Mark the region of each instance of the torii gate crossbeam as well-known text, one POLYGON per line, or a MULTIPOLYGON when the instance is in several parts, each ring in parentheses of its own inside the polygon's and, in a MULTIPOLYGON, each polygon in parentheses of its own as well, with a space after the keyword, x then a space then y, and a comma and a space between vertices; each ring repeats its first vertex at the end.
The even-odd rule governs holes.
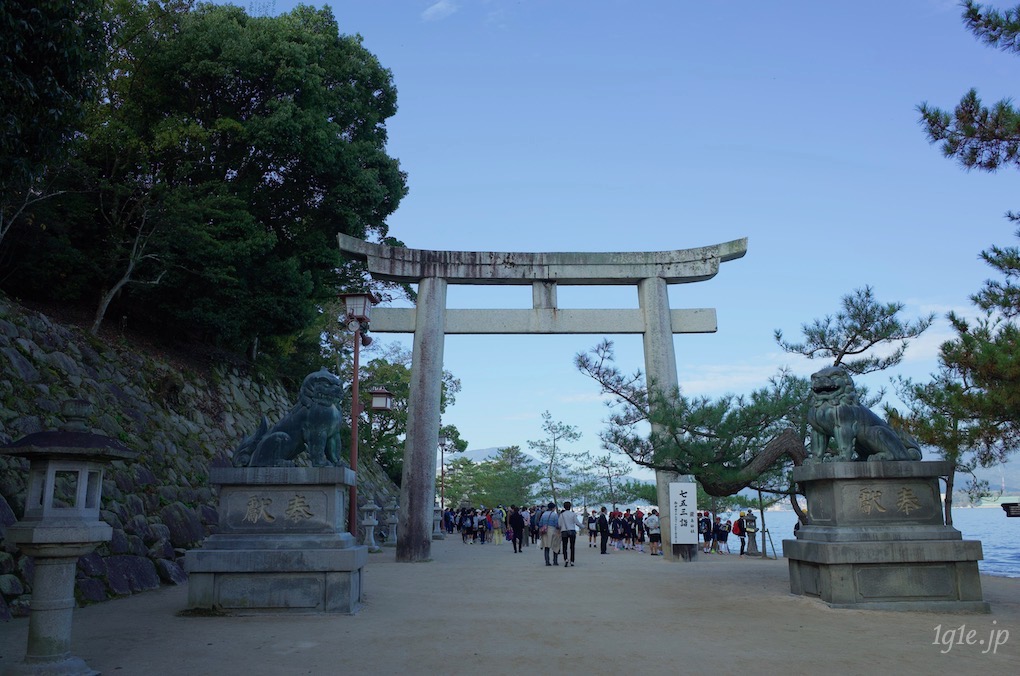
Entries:
MULTIPOLYGON (((596 334, 643 333, 646 372, 649 385, 668 391, 679 385, 672 334, 716 332, 715 309, 672 310, 669 306, 667 285, 708 280, 718 273, 720 263, 744 257, 747 247, 747 238, 705 247, 655 252, 587 253, 521 253, 438 251, 391 247, 367 242, 339 234, 339 247, 346 257, 366 261, 369 273, 378 280, 418 284, 418 301, 416 309, 380 308, 373 313, 373 332, 414 332, 411 378, 396 556, 398 561, 420 561, 429 559, 435 494, 436 452, 440 422, 440 401, 445 334, 537 333, 542 334, 577 333, 596 334), (448 310, 446 306, 447 284, 473 284, 532 285, 533 310, 448 310), (586 310, 557 308, 556 285, 630 285, 638 287, 638 310, 586 310)), ((657 472, 658 504, 668 504, 668 483, 673 477, 657 472)), ((677 555, 669 540, 669 510, 661 511, 664 551, 677 555)))

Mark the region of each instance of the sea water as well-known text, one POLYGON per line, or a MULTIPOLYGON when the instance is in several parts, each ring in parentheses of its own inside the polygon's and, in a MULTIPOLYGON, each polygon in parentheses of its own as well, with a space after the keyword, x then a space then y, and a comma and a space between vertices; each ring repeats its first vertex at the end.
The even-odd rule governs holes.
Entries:
MULTIPOLYGON (((981 574, 1009 577, 1020 577, 1020 518, 1008 518, 1001 508, 991 508, 957 508, 952 511, 953 527, 960 531, 964 540, 979 540, 982 544, 984 558, 977 563, 981 574)), ((782 540, 794 538, 793 528, 797 520, 796 514, 792 511, 765 511, 765 526, 771 536, 771 543, 767 537, 766 542, 769 556, 773 555, 773 548, 779 557, 783 557, 782 540)), ((739 552, 739 540, 731 535, 729 540, 730 552, 739 552)), ((720 514, 725 519, 738 519, 739 512, 726 515, 720 514)), ((755 509, 756 518, 761 514, 755 509)), ((761 542, 759 533, 759 547, 761 542)))

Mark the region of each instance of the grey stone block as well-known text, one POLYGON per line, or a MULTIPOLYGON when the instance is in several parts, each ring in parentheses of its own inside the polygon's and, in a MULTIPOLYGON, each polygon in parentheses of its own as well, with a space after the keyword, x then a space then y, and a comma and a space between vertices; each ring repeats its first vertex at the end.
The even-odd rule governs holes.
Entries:
POLYGON ((107 557, 108 579, 111 589, 121 595, 158 588, 160 584, 159 578, 154 565, 148 558, 137 556, 124 555, 107 557))
POLYGON ((160 517, 170 532, 170 539, 175 547, 189 547, 201 542, 205 535, 205 531, 197 514, 182 504, 178 502, 164 508, 160 513, 160 517))
POLYGON ((108 599, 107 589, 106 585, 102 580, 95 578, 77 578, 75 585, 75 596, 80 605, 90 603, 96 603, 104 601, 108 599))
POLYGON ((344 509, 348 485, 341 482, 355 478, 346 468, 212 468, 210 480, 220 486, 219 532, 206 539, 201 548, 187 552, 185 565, 189 579, 189 607, 273 613, 278 612, 356 613, 362 606, 362 572, 368 557, 367 547, 357 546, 352 535, 345 531, 344 509))
POLYGON ((807 498, 809 522, 798 530, 795 540, 784 540, 784 555, 789 561, 791 593, 817 597, 833 607, 944 612, 989 612, 982 598, 977 562, 983 555, 980 541, 963 541, 958 530, 944 524, 939 493, 939 477, 952 469, 948 462, 839 462, 801 466, 793 471, 793 479, 801 484, 807 498))
POLYGON ((159 559, 155 561, 155 566, 160 579, 166 582, 177 585, 188 583, 188 575, 174 560, 159 559))

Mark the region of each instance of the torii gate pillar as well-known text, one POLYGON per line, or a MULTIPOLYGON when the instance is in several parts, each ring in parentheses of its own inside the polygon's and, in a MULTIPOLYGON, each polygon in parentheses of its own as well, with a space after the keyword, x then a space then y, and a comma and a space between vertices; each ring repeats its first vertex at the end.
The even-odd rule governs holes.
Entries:
MULTIPOLYGON (((444 346, 445 334, 571 333, 584 334, 643 333, 648 384, 668 392, 679 384, 672 336, 676 333, 707 333, 716 331, 715 309, 671 310, 668 299, 668 284, 704 281, 717 275, 720 263, 743 257, 746 253, 747 239, 693 249, 636 253, 516 253, 429 251, 371 244, 342 234, 338 236, 342 254, 365 261, 375 279, 418 284, 418 305, 413 309, 379 308, 373 312, 373 332, 415 333, 396 553, 397 561, 412 562, 430 559, 444 346), (448 284, 532 285, 534 307, 530 310, 446 310, 446 288, 448 284), (576 310, 556 308, 556 285, 637 285, 639 310, 576 310)), ((669 509, 661 513, 664 549, 675 558, 681 551, 669 541, 669 509)), ((674 475, 657 474, 657 489, 660 505, 668 504, 668 484, 674 475)))
MULTIPOLYGON (((639 304, 642 311, 645 324, 643 339, 646 379, 648 389, 668 393, 674 391, 679 386, 672 327, 669 321, 670 313, 667 283, 662 278, 645 278, 638 283, 639 304)), ((695 481, 692 476, 660 471, 656 471, 656 491, 662 537, 663 552, 669 554, 672 561, 679 556, 688 561, 696 559, 698 545, 673 545, 671 538, 671 510, 663 507, 669 505, 669 483, 675 481, 695 481)), ((652 424, 653 432, 660 431, 660 425, 652 424)))
POLYGON ((429 558, 435 496, 436 455, 440 424, 440 408, 445 336, 447 283, 443 278, 429 277, 421 280, 418 286, 418 298, 412 355, 412 363, 402 479, 401 499, 399 509, 396 554, 397 561, 415 561, 429 558))

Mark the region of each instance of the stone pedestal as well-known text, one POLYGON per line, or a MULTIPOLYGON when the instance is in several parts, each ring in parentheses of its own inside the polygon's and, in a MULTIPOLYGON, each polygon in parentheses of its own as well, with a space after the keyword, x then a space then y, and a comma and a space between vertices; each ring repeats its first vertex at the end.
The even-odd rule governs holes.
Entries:
POLYGON ((329 613, 355 614, 361 607, 363 571, 369 548, 357 545, 353 536, 345 530, 348 487, 354 483, 354 472, 340 467, 296 468, 261 467, 257 468, 213 468, 210 473, 210 483, 219 486, 219 532, 207 538, 202 547, 186 553, 186 569, 189 574, 189 607, 193 609, 218 609, 230 611, 329 613))
POLYGON ((806 493, 809 522, 796 531, 796 540, 783 540, 784 555, 789 561, 791 593, 818 597, 834 608, 968 612, 989 612, 982 595, 977 563, 983 556, 980 541, 963 541, 960 531, 944 524, 939 478, 951 472, 950 462, 895 462, 836 462, 795 467, 792 477, 806 493))

